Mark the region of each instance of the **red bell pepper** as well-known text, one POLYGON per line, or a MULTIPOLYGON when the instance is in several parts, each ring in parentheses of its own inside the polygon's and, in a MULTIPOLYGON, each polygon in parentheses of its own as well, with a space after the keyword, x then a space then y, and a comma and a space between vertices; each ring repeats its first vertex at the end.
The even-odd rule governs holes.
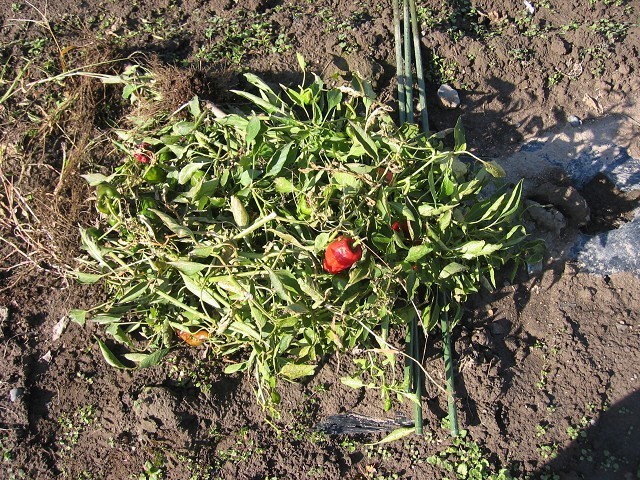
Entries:
POLYGON ((360 245, 353 247, 354 239, 344 236, 340 236, 329 245, 325 253, 323 264, 325 270, 332 274, 336 274, 349 268, 362 258, 362 249, 360 245))

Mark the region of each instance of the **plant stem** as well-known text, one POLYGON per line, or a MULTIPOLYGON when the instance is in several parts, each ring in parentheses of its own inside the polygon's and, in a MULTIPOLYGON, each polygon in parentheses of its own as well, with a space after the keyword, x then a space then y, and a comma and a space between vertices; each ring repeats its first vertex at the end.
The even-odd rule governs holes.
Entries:
POLYGON ((266 224, 273 220, 277 217, 277 212, 272 212, 269 214, 259 219, 254 223, 243 230, 233 237, 234 241, 245 237, 261 227, 266 224))
POLYGON ((421 53, 421 43, 418 31, 416 7, 416 3, 415 0, 410 0, 410 5, 411 25, 413 33, 413 37, 415 61, 417 79, 418 83, 419 99, 421 111, 422 123, 423 132, 428 133, 429 131, 428 114, 426 102, 426 88, 421 53))
POLYGON ((411 340, 412 358, 412 366, 413 373, 412 377, 413 381, 412 389, 415 394, 414 416, 415 430, 416 435, 423 435, 423 420, 421 399, 422 395, 422 376, 420 366, 418 362, 420 362, 420 337, 418 333, 418 317, 417 315, 412 318, 411 324, 412 336, 411 340))
POLYGON ((399 118, 400 126, 406 122, 406 106, 405 87, 403 70, 404 66, 401 33, 401 22, 399 4, 399 0, 393 0, 394 30, 396 61, 396 71, 398 95, 399 118))
POLYGON ((414 123, 413 108, 413 86, 411 54, 411 32, 409 4, 409 0, 403 0, 404 37, 404 84, 406 96, 406 123, 414 123))
POLYGON ((448 312, 445 307, 447 306, 446 295, 442 293, 441 297, 442 301, 440 307, 441 328, 443 337, 443 357, 445 364, 445 373, 448 397, 448 411, 451 434, 454 437, 458 437, 459 431, 456 405, 455 400, 454 370, 449 321, 448 312))

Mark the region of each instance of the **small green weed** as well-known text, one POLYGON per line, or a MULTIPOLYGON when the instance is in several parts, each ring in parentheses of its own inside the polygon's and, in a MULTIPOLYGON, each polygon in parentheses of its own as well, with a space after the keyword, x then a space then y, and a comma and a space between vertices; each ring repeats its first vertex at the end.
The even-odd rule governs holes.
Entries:
POLYGON ((95 414, 95 407, 92 405, 88 405, 79 409, 72 416, 63 415, 59 417, 58 422, 61 427, 61 437, 58 441, 58 444, 63 451, 68 451, 78 444, 80 435, 93 421, 95 414))
POLYGON ((3 463, 7 463, 11 461, 13 458, 12 450, 11 447, 5 446, 6 437, 2 437, 1 439, 0 437, 0 454, 1 460, 3 463))
POLYGON ((161 466, 154 465, 151 461, 146 461, 143 466, 144 472, 140 474, 137 478, 137 480, 162 480, 164 472, 161 466))
POLYGON ((527 63, 533 58, 534 52, 531 48, 515 48, 508 51, 509 56, 513 59, 521 62, 522 63, 527 63))
POLYGON ((429 59, 428 57, 425 68, 425 75, 427 80, 436 84, 446 84, 455 85, 460 75, 459 76, 460 67, 456 61, 442 57, 434 51, 429 59))
POLYGON ((568 32, 577 30, 580 26, 580 24, 576 21, 572 21, 559 27, 559 33, 561 34, 565 34, 568 32))
POLYGON ((536 383, 536 387, 541 390, 542 390, 546 387, 548 378, 549 372, 546 368, 547 367, 543 367, 542 371, 541 369, 539 380, 536 383))
POLYGON ((630 24, 621 22, 608 18, 603 18, 594 23, 590 27, 590 29, 604 37, 611 43, 622 41, 627 35, 630 24))
POLYGON ((478 444, 467 437, 467 432, 462 430, 459 436, 453 440, 453 444, 442 451, 427 458, 427 463, 441 468, 450 474, 455 475, 457 479, 466 480, 466 479, 497 480, 510 480, 513 478, 508 469, 503 468, 499 468, 491 464, 478 444))
POLYGON ((627 464, 629 463, 627 459, 623 457, 619 457, 608 450, 603 450, 604 459, 598 466, 602 471, 609 472, 618 473, 622 464, 627 464))
POLYGON ((536 437, 541 437, 545 435, 548 431, 550 427, 551 426, 547 423, 541 423, 536 425, 536 437))
POLYGON ((576 425, 570 425, 567 429, 567 434, 571 440, 576 440, 579 438, 586 438, 587 434, 586 430, 590 423, 590 419, 583 415, 580 422, 576 425))
POLYGON ((205 37, 209 40, 208 44, 201 46, 196 55, 197 59, 215 63, 225 60, 232 64, 240 65, 247 55, 252 55, 271 52, 280 53, 287 51, 292 47, 286 34, 282 33, 278 34, 274 31, 272 24, 264 15, 253 14, 245 18, 235 18, 227 19, 214 15, 209 21, 209 25, 205 31, 205 37))
POLYGON ((540 454, 543 459, 552 459, 556 457, 558 452, 559 447, 557 443, 553 442, 551 443, 546 443, 538 444, 538 450, 540 454))
POLYGON ((564 76, 563 74, 557 71, 552 73, 547 77, 547 86, 550 87, 554 86, 560 83, 561 81, 564 76))

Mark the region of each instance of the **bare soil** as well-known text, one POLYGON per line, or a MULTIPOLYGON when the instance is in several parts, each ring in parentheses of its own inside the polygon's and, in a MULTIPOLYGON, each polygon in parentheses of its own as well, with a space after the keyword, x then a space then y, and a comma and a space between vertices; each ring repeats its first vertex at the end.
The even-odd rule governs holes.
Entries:
MULTIPOLYGON (((163 365, 146 370, 122 371, 107 366, 92 335, 103 335, 98 325, 69 323, 68 310, 96 305, 103 298, 100 289, 79 285, 61 275, 80 253, 77 225, 89 225, 93 217, 90 193, 78 174, 113 165, 107 140, 100 136, 126 109, 114 88, 75 78, 29 88, 29 82, 61 73, 64 67, 111 73, 121 70, 123 63, 87 67, 91 64, 141 51, 150 62, 165 69, 167 104, 176 106, 195 93, 223 105, 232 102, 229 87, 243 87, 242 71, 255 72, 274 84, 300 81, 295 52, 303 53, 311 69, 331 82, 345 79, 351 69, 370 79, 381 96, 393 104, 395 66, 391 1, 202 0, 61 1, 37 4, 57 40, 57 46, 38 12, 21 1, 0 3, 0 57, 5 68, 0 79, 0 98, 25 60, 34 60, 15 94, 0 104, 0 232, 3 240, 0 246, 0 474, 1 478, 154 479, 154 467, 168 479, 367 478, 442 479, 447 473, 425 460, 451 442, 441 424, 447 408, 442 393, 431 384, 425 389, 425 435, 378 446, 366 446, 381 436, 329 436, 316 432, 315 426, 329 415, 348 412, 389 418, 376 394, 349 389, 338 381, 351 367, 349 357, 329 358, 312 380, 283 389, 280 419, 259 407, 246 377, 222 375, 223 366, 210 359, 204 349, 176 348, 163 365), (228 58, 206 56, 227 37, 231 24, 254 35, 257 23, 267 23, 269 47, 257 42, 228 58), (74 161, 62 176, 63 160, 74 161)), ((548 258, 542 272, 473 299, 455 335, 460 421, 493 465, 508 468, 515 478, 640 479, 640 280, 627 272, 604 277, 585 273, 569 262, 548 258)), ((520 142, 576 116, 583 120, 629 110, 639 90, 640 1, 610 0, 532 2, 536 12, 529 16, 522 1, 421 0, 422 43, 428 75, 428 106, 432 129, 448 129, 462 115, 470 147, 484 158, 515 152, 520 142), (434 94, 443 80, 459 90, 462 104, 458 110, 444 110, 434 94)), ((592 233, 619 227, 637 207, 638 195, 619 192, 598 177, 582 193, 591 207, 591 221, 582 231, 592 233)), ((425 368, 442 382, 437 340, 431 340, 425 368)), ((411 417, 411 406, 403 403, 396 413, 411 417)), ((578 232, 569 227, 551 240, 578 232)))

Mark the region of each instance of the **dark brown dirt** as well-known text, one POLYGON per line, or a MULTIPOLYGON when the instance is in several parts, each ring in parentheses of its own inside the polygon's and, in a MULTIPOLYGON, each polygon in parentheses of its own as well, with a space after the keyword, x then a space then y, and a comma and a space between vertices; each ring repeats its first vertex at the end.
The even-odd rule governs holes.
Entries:
MULTIPOLYGON (((0 105, 0 173, 13 184, 26 203, 12 201, 10 187, 0 188, 0 388, 0 474, 1 478, 154 479, 152 468, 158 467, 168 479, 365 478, 443 478, 444 472, 425 461, 450 441, 440 425, 447 406, 441 393, 430 384, 425 393, 425 438, 411 437, 389 445, 365 446, 376 437, 328 437, 314 432, 314 426, 328 415, 352 411, 377 417, 387 417, 376 395, 346 388, 338 379, 352 366, 349 358, 330 358, 309 383, 288 385, 282 392, 282 416, 279 420, 257 406, 249 380, 240 376, 222 376, 222 367, 198 349, 175 349, 164 365, 143 371, 119 371, 105 365, 93 336, 103 334, 96 325, 79 326, 66 320, 70 308, 88 308, 100 302, 102 292, 66 281, 59 275, 79 252, 76 225, 91 223, 89 194, 77 174, 112 163, 107 141, 99 141, 59 182, 64 153, 85 146, 89 130, 95 138, 126 109, 114 88, 84 86, 84 100, 53 116, 51 108, 80 90, 62 82, 30 87, 29 82, 60 73, 64 64, 72 68, 137 52, 166 66, 164 81, 173 107, 193 92, 219 103, 231 102, 228 87, 244 86, 241 71, 255 72, 274 84, 300 81, 295 52, 303 53, 310 70, 336 82, 353 70, 373 81, 376 91, 391 102, 395 88, 391 4, 385 1, 202 0, 60 1, 38 4, 55 33, 59 50, 42 24, 22 20, 43 20, 35 10, 20 1, 0 3, 0 58, 6 67, 0 79, 0 98, 25 58, 34 60, 17 93, 0 105), (270 45, 257 42, 233 56, 207 56, 235 24, 238 32, 251 31, 261 22, 269 24, 270 45)), ((570 264, 548 262, 542 274, 475 298, 455 335, 458 375, 458 404, 462 423, 490 461, 508 468, 517 478, 626 479, 640 478, 639 343, 640 280, 629 274, 595 276, 580 272, 570 264)), ((425 0, 418 3, 424 16, 422 41, 428 75, 430 121, 434 129, 450 128, 461 115, 470 147, 481 156, 498 156, 515 150, 520 141, 578 115, 583 120, 628 108, 639 88, 639 1, 614 0, 533 2, 537 12, 528 18, 522 1, 425 0), (459 89, 463 105, 453 112, 440 107, 434 93, 442 80, 459 89)), ((635 200, 596 183, 583 192, 596 219, 584 231, 609 229, 628 219, 635 200)), ((442 363, 436 353, 427 358, 426 368, 442 382, 442 363)), ((409 404, 397 406, 400 414, 411 416, 409 404)), ((116 64, 91 70, 119 71, 116 64)))

